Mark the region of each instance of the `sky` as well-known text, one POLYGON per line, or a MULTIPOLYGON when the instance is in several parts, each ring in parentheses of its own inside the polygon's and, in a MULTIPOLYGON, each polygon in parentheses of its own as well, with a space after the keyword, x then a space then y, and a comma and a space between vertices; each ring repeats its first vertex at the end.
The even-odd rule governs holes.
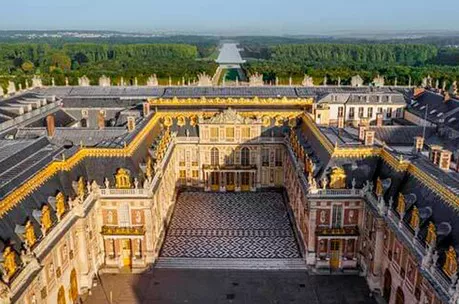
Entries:
POLYGON ((459 15, 459 0, 442 0, 438 1, 416 0, 278 0, 153 0, 16 0, 0 0, 0 30, 111 30, 144 32, 165 31, 175 31, 187 33, 230 34, 324 34, 340 31, 372 32, 391 31, 459 30, 459 22, 455 21, 459 15))

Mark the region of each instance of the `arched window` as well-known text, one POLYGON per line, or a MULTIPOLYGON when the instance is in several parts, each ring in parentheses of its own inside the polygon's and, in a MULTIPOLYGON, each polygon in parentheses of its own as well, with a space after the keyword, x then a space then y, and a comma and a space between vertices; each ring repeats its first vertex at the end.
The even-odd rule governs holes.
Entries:
POLYGON ((214 166, 218 166, 219 164, 219 153, 218 149, 214 147, 214 148, 211 149, 211 165, 214 166))
POLYGON ((396 295, 395 304, 404 304, 404 294, 401 288, 399 287, 398 286, 396 293, 396 295))
POLYGON ((248 148, 247 147, 243 147, 241 151, 241 164, 242 166, 246 166, 250 165, 250 152, 248 148))
POLYGON ((74 268, 71 272, 70 277, 70 297, 72 301, 76 303, 76 301, 78 297, 78 286, 76 270, 74 268))
POLYGON ((62 286, 61 286, 58 291, 57 304, 66 304, 65 293, 64 287, 62 286))

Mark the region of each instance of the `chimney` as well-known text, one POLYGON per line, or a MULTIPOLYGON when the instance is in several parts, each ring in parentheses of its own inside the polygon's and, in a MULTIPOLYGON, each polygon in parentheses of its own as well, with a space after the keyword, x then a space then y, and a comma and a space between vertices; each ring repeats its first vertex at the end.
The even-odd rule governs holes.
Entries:
POLYGON ((430 152, 429 157, 432 162, 437 165, 439 164, 440 154, 441 150, 442 152, 442 147, 439 145, 431 145, 430 148, 430 152))
POLYGON ((375 131, 369 130, 365 130, 364 133, 364 145, 366 146, 370 146, 374 145, 375 133, 375 131))
POLYGON ((49 137, 53 137, 55 133, 55 119, 53 115, 48 115, 46 118, 47 130, 47 134, 49 137))
POLYGON ((358 130, 359 134, 359 140, 363 141, 365 138, 365 132, 367 128, 366 127, 364 124, 359 124, 358 130))
POLYGON ((135 130, 135 125, 136 125, 135 121, 135 117, 131 116, 130 115, 127 119, 127 126, 128 132, 131 132, 135 130))
POLYGON ((376 125, 377 127, 381 127, 383 124, 383 115, 382 113, 378 113, 376 116, 376 125))
POLYGON ((150 104, 148 102, 144 102, 143 105, 143 116, 145 117, 149 116, 150 112, 150 104))
POLYGON ((98 116, 98 125, 99 129, 104 129, 105 125, 105 116, 103 111, 99 111, 98 116))
POLYGON ((414 141, 415 152, 422 152, 422 151, 424 144, 424 137, 420 136, 416 136, 415 138, 414 136, 415 143, 414 141))
POLYGON ((440 169, 447 170, 449 170, 451 159, 452 152, 448 150, 441 150, 439 153, 439 165, 440 169))
POLYGON ((415 89, 414 87, 413 94, 414 98, 416 98, 423 93, 424 93, 425 89, 421 87, 416 87, 415 89))

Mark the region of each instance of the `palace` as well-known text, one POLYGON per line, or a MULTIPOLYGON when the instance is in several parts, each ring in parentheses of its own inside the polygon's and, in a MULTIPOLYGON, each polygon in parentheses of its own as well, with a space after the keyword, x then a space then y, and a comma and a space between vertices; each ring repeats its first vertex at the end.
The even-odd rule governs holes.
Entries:
POLYGON ((457 252, 459 248, 459 101, 454 94, 439 89, 378 86, 254 86, 223 87, 201 86, 110 86, 110 79, 104 78, 101 86, 91 86, 82 78, 80 86, 44 87, 36 77, 34 87, 17 93, 12 89, 0 102, 0 262, 1 266, 0 303, 74 303, 92 288, 92 282, 97 273, 144 272, 187 258, 198 262, 200 258, 244 258, 245 263, 251 258, 271 260, 263 265, 302 269, 312 274, 342 274, 363 276, 372 291, 391 303, 456 303, 459 299, 457 252), (205 243, 220 248, 197 251, 207 236, 205 243), (242 212, 226 218, 222 215, 234 207, 242 212), (217 222, 204 229, 199 228, 212 218, 217 222), (292 224, 285 217, 274 214, 285 210, 292 224), (206 214, 207 208, 219 208, 217 213, 206 214), (194 211, 195 217, 191 218, 184 213, 194 211), (234 240, 239 248, 229 247, 234 240), (222 226, 226 234, 220 236, 222 226))

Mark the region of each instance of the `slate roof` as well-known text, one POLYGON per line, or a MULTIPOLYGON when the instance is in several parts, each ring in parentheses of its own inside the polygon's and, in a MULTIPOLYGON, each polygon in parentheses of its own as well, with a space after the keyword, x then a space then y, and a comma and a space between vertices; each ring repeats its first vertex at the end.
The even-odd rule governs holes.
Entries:
POLYGON ((457 131, 459 131, 459 100, 452 98, 446 102, 443 95, 432 91, 427 90, 414 98, 412 103, 408 105, 407 110, 412 113, 422 118, 426 117, 428 121, 437 124, 441 124, 443 123, 457 131))
POLYGON ((414 146, 414 137, 419 136, 425 136, 425 138, 429 138, 436 133, 436 127, 427 127, 425 128, 421 126, 383 126, 381 127, 371 127, 371 130, 375 130, 375 137, 380 141, 384 142, 389 145, 393 145, 414 146))

